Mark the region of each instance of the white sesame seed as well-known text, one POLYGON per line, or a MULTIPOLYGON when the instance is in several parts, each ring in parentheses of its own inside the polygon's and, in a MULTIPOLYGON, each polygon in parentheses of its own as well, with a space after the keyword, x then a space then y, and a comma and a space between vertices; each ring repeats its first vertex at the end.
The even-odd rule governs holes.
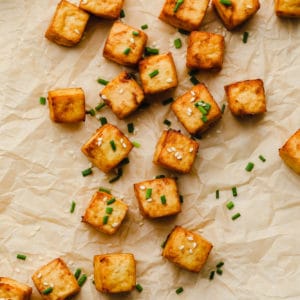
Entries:
POLYGON ((91 168, 93 167, 93 164, 91 163, 89 163, 88 167, 91 168))
POLYGON ((19 270, 21 269, 17 268, 14 270, 18 273, 21 271, 19 270))
POLYGON ((44 259, 40 256, 37 258, 40 260, 44 259))
POLYGON ((39 274, 38 272, 37 277, 39 280, 42 276, 42 274, 40 273, 39 274))
POLYGON ((218 134, 222 133, 222 131, 220 130, 216 130, 217 135, 218 134))
POLYGON ((189 150, 190 154, 191 153, 195 150, 194 149, 192 146, 189 150))
POLYGON ((124 89, 121 88, 119 91, 119 94, 123 94, 124 90, 124 89))
POLYGON ((196 99, 196 97, 192 97, 190 100, 190 102, 194 102, 196 99))
POLYGON ((173 155, 179 160, 183 159, 182 158, 182 154, 179 152, 177 152, 173 155))
POLYGON ((248 4, 246 7, 249 9, 253 8, 252 7, 252 5, 248 4))
POLYGON ((181 251, 186 247, 184 245, 180 245, 178 249, 181 251))
POLYGON ((195 241, 192 245, 193 248, 195 249, 197 247, 197 243, 195 241))
POLYGON ((82 4, 87 4, 89 2, 86 0, 82 0, 81 3, 82 4))
POLYGON ((195 91, 192 90, 191 93, 192 96, 195 96, 196 95, 195 91))
POLYGON ((192 109, 191 108, 187 108, 187 115, 190 116, 192 115, 192 109))
POLYGON ((145 223, 141 222, 140 221, 139 226, 143 226, 144 224, 145 223))
POLYGON ((49 285, 48 282, 44 281, 43 284, 45 286, 49 285))
POLYGON ((105 197, 104 196, 103 201, 107 201, 108 199, 109 198, 105 197))
POLYGON ((107 97, 106 96, 102 94, 101 97, 103 100, 107 100, 107 97))
POLYGON ((154 47, 158 46, 157 45, 156 41, 155 43, 154 41, 151 46, 154 47))
POLYGON ((99 145, 99 148, 102 144, 103 139, 102 138, 98 138, 96 143, 98 147, 99 145))
POLYGON ((169 78, 165 81, 168 83, 172 83, 173 81, 173 79, 171 78, 169 78))
POLYGON ((72 265, 75 263, 73 261, 69 261, 69 265, 73 266, 72 265))
POLYGON ((124 139, 122 137, 120 140, 121 143, 124 143, 124 139))
POLYGON ((134 38, 130 38, 130 41, 133 45, 135 42, 134 38))
POLYGON ((193 254, 193 250, 191 249, 189 249, 189 253, 192 254, 193 254))
POLYGON ((123 148, 127 148, 127 144, 124 142, 123 141, 122 146, 123 148))
POLYGON ((50 287, 54 288, 54 284, 52 283, 51 282, 50 287))
POLYGON ((145 186, 141 185, 140 188, 140 190, 145 190, 147 188, 145 186))
POLYGON ((112 227, 115 228, 119 225, 116 221, 115 223, 111 224, 112 227))
POLYGON ((170 153, 173 152, 173 151, 170 147, 168 149, 167 147, 167 151, 170 153))
POLYGON ((152 203, 152 198, 149 198, 145 200, 150 203, 151 201, 152 203))
POLYGON ((77 29, 74 29, 74 32, 79 35, 82 33, 77 29))
POLYGON ((189 236, 188 235, 187 240, 192 241, 195 239, 191 236, 189 236))
POLYGON ((175 147, 171 147, 172 151, 175 152, 176 150, 176 148, 175 147))

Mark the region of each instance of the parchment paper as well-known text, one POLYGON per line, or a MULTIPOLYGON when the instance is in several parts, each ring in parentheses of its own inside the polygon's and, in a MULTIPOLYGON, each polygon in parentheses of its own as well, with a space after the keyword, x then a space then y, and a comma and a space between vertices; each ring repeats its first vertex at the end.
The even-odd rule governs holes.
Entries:
MULTIPOLYGON (((184 197, 182 212, 177 217, 159 221, 144 220, 140 215, 133 191, 133 183, 149 179, 158 174, 176 175, 152 165, 152 159, 155 145, 165 125, 163 119, 171 119, 173 128, 185 131, 167 106, 160 105, 162 100, 171 95, 178 96, 191 87, 185 66, 186 36, 157 19, 164 0, 142 1, 126 0, 124 22, 139 27, 147 22, 148 45, 158 47, 162 53, 170 50, 174 55, 180 83, 175 92, 149 98, 151 105, 124 121, 119 121, 107 107, 100 114, 127 133, 127 122, 134 122, 137 132, 129 137, 141 144, 141 148, 133 150, 130 155, 130 164, 125 167, 123 178, 110 186, 108 177, 94 167, 92 176, 82 177, 81 171, 89 167, 89 162, 79 149, 100 124, 96 118, 88 116, 84 124, 67 126, 51 123, 47 106, 39 105, 39 96, 46 96, 49 89, 71 87, 82 87, 86 93, 87 108, 95 107, 99 102, 98 92, 103 88, 96 81, 99 76, 110 80, 125 68, 103 59, 101 50, 112 22, 91 18, 83 41, 76 48, 64 48, 48 41, 43 36, 53 14, 58 1, 48 0, 0 1, 1 107, 0 146, 0 276, 12 277, 32 286, 31 276, 36 269, 57 257, 62 257, 73 272, 79 266, 89 277, 76 299, 280 299, 300 299, 300 218, 300 177, 283 164, 278 155, 278 149, 300 126, 299 84, 300 64, 300 24, 298 20, 283 20, 275 17, 272 0, 261 1, 261 8, 253 19, 233 33, 227 32, 210 6, 200 30, 224 34, 226 41, 226 50, 223 70, 219 73, 200 73, 198 79, 204 82, 220 105, 225 102, 223 85, 242 80, 260 78, 265 82, 268 112, 262 117, 243 121, 235 119, 227 109, 221 121, 200 140, 200 151, 190 175, 178 176, 179 191, 184 197), (97 292, 92 282, 93 267, 92 260, 95 254, 120 251, 133 253, 137 261, 137 280, 145 289, 140 295, 136 290, 126 296, 106 296, 97 292), (181 225, 188 229, 197 231, 213 243, 214 247, 204 268, 199 274, 193 274, 178 268, 161 257, 161 244, 174 225, 181 225), (80 222, 81 217, 93 194, 100 186, 111 188, 114 195, 123 196, 130 207, 128 217, 116 235, 109 237, 80 222), (209 273, 218 261, 224 261, 223 274, 212 281, 208 280, 209 273), (180 50, 173 47, 173 40, 179 37, 184 41, 180 50), (225 205, 228 200, 234 200, 236 209, 229 211, 225 205), (255 168, 249 173, 244 170, 249 161, 255 162, 255 168), (248 44, 241 43, 244 30, 250 33, 248 44), (75 214, 68 213, 72 199, 77 203, 75 214), (24 261, 16 260, 16 253, 24 253, 28 258, 24 261), (231 189, 235 185, 238 189, 238 197, 233 199, 231 189), (238 211, 242 217, 233 222, 230 217, 238 211), (176 296, 175 289, 184 286, 184 293, 176 296), (220 200, 215 199, 215 189, 220 189, 220 200), (261 153, 267 160, 264 164, 257 158, 261 153)), ((33 299, 40 299, 34 287, 33 299)))

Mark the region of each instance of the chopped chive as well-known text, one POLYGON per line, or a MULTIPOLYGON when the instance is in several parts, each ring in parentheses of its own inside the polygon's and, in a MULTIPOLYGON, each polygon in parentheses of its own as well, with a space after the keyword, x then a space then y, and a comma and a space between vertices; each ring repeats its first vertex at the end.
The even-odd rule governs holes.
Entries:
POLYGON ((42 292, 43 295, 47 295, 51 293, 53 290, 53 288, 51 287, 49 287, 44 290, 42 292))
POLYGON ((179 195, 180 203, 183 203, 184 201, 184 199, 183 195, 179 195))
POLYGON ((165 175, 161 175, 163 174, 155 176, 155 179, 158 179, 165 178, 165 175))
POLYGON ((216 190, 215 194, 216 192, 216 199, 219 199, 220 195, 220 191, 218 190, 216 190))
POLYGON ((100 117, 99 120, 102 126, 106 124, 107 124, 107 120, 106 117, 100 117))
POLYGON ((112 204, 117 200, 115 198, 112 198, 105 203, 108 205, 112 204))
POLYGON ((128 55, 130 53, 131 49, 129 47, 127 48, 123 51, 123 54, 128 55))
POLYGON ((161 203, 164 205, 166 205, 167 204, 166 197, 167 196, 163 195, 159 198, 161 199, 161 203))
POLYGON ((87 276, 88 275, 84 274, 79 278, 78 283, 78 284, 81 288, 85 282, 87 278, 87 276))
POLYGON ((262 162, 266 162, 266 160, 264 156, 260 155, 259 154, 259 158, 262 162))
POLYGON ((177 0, 176 4, 173 10, 175 12, 177 12, 180 6, 183 4, 184 0, 177 0))
POLYGON ((159 70, 155 69, 157 70, 155 70, 152 72, 148 74, 150 78, 152 78, 158 75, 159 74, 159 70))
POLYGON ((135 36, 138 36, 139 34, 139 32, 138 31, 134 31, 131 33, 135 36))
POLYGON ((105 215, 102 220, 102 222, 104 225, 108 223, 109 216, 105 215))
POLYGON ((112 183, 120 179, 120 178, 123 174, 123 172, 122 168, 118 168, 117 173, 117 175, 111 179, 110 178, 109 183, 112 183))
POLYGON ((87 114, 92 115, 90 116, 95 116, 96 113, 94 109, 89 109, 91 110, 87 110, 86 113, 87 114))
POLYGON ((129 163, 130 162, 128 157, 124 158, 118 165, 120 167, 125 165, 129 163))
POLYGON ((200 82, 195 76, 191 76, 190 79, 191 82, 195 85, 199 84, 200 82))
POLYGON ((79 268, 77 269, 76 270, 74 274, 75 279, 76 277, 76 280, 80 277, 81 273, 81 269, 79 268))
POLYGON ((107 105, 103 102, 101 103, 99 103, 95 108, 96 111, 100 111, 102 108, 106 106, 107 105))
POLYGON ((147 199, 151 198, 152 192, 152 188, 148 188, 146 191, 145 198, 147 199))
POLYGON ((204 107, 200 106, 198 106, 198 108, 203 115, 207 115, 208 113, 208 112, 204 107))
POLYGON ((205 124, 208 120, 206 114, 205 116, 204 114, 201 118, 201 119, 205 124))
POLYGON ((85 177, 91 174, 92 174, 92 168, 87 168, 89 169, 86 169, 81 172, 83 177, 85 177))
POLYGON ((246 167, 245 170, 249 172, 251 172, 254 167, 254 163, 253 162, 249 162, 246 167))
POLYGON ((219 268, 216 270, 216 272, 218 275, 222 275, 223 274, 223 270, 219 268))
POLYGON ((182 46, 182 42, 180 38, 178 38, 174 40, 174 45, 176 49, 180 49, 182 46))
POLYGON ((244 32, 243 34, 243 38, 242 39, 243 43, 247 43, 249 35, 249 32, 244 32))
POLYGON ((167 240, 163 241, 161 244, 161 248, 165 248, 167 241, 167 240))
POLYGON ((171 121, 170 121, 167 119, 165 119, 163 123, 169 127, 171 126, 171 121))
POLYGON ((106 207, 106 213, 108 214, 112 214, 113 210, 113 208, 111 207, 106 207))
POLYGON ((70 213, 74 213, 76 205, 77 204, 73 201, 72 201, 70 209, 70 213))
POLYGON ((110 82, 106 80, 101 78, 98 78, 97 81, 99 84, 106 85, 110 82))
POLYGON ((134 131, 134 124, 133 123, 129 123, 128 122, 127 127, 129 133, 133 133, 134 131))
POLYGON ((194 69, 190 70, 189 69, 188 75, 193 76, 198 74, 198 70, 194 69))
POLYGON ((159 54, 159 49, 155 48, 147 47, 145 49, 145 54, 146 56, 155 55, 159 54))
POLYGON ((183 292, 184 291, 183 287, 178 287, 180 288, 176 289, 176 294, 179 294, 183 292))
POLYGON ((231 6, 232 4, 230 0, 220 0, 220 3, 226 6, 231 6))
POLYGON ((178 32, 185 35, 189 35, 191 33, 188 31, 180 28, 179 27, 178 32))
POLYGON ((171 97, 169 98, 168 98, 162 101, 163 106, 164 105, 167 105, 173 102, 174 100, 175 99, 171 97))
POLYGON ((27 256, 23 254, 17 254, 16 258, 17 256, 17 259, 23 260, 27 260, 26 259, 27 256))
POLYGON ((229 210, 233 209, 234 207, 234 203, 231 201, 227 203, 226 206, 229 210))
POLYGON ((108 194, 111 194, 111 191, 108 189, 104 187, 99 187, 99 191, 102 192, 104 192, 108 194))
POLYGON ((220 261, 222 262, 219 262, 216 266, 216 268, 221 268, 224 264, 224 262, 220 261))
POLYGON ((236 214, 232 216, 232 220, 234 220, 238 219, 241 215, 240 213, 236 213, 236 214))
POLYGON ((40 96, 39 101, 41 105, 45 105, 46 103, 46 98, 45 97, 41 97, 40 96))
POLYGON ((142 292, 143 291, 143 287, 139 284, 135 284, 137 285, 135 287, 138 292, 142 292))
POLYGON ((111 140, 110 143, 111 147, 114 152, 116 151, 116 145, 114 141, 115 140, 111 140))
POLYGON ((141 144, 135 141, 130 142, 132 143, 135 148, 140 148, 141 146, 141 144))
POLYGON ((125 13, 123 9, 120 11, 120 18, 124 18, 125 17, 125 13))
POLYGON ((237 197, 238 193, 237 192, 237 188, 236 187, 232 187, 232 193, 234 197, 237 197))
POLYGON ((223 104, 221 109, 222 115, 224 113, 226 106, 227 105, 223 104))
POLYGON ((214 279, 215 271, 211 271, 210 273, 209 280, 213 280, 214 279))
POLYGON ((146 24, 145 24, 141 26, 141 29, 146 30, 144 29, 148 29, 148 25, 146 24))

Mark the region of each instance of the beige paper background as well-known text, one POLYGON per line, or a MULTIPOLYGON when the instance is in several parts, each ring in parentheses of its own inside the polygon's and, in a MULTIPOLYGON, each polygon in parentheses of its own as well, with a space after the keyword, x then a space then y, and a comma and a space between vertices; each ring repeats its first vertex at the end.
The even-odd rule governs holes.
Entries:
MULTIPOLYGON (((43 36, 58 1, 12 0, 0 2, 1 105, 0 146, 0 276, 9 276, 33 286, 31 276, 36 269, 60 255, 73 271, 80 266, 89 277, 93 272, 92 259, 95 254, 110 252, 133 252, 137 261, 137 281, 145 288, 141 294, 134 291, 125 297, 109 297, 96 292, 90 276, 76 299, 237 299, 300 299, 300 219, 300 178, 283 164, 278 155, 278 149, 290 135, 300 127, 299 83, 300 65, 300 24, 298 20, 281 20, 274 15, 272 0, 261 1, 261 8, 253 19, 238 31, 231 33, 226 30, 210 7, 200 30, 225 34, 226 50, 223 70, 218 74, 200 73, 198 78, 206 84, 220 106, 225 101, 223 85, 239 80, 263 78, 265 86, 269 111, 261 118, 244 121, 236 120, 227 109, 222 120, 200 140, 199 154, 191 174, 178 177, 180 193, 184 195, 183 212, 174 218, 158 221, 143 220, 139 213, 132 186, 136 182, 149 179, 158 174, 172 174, 153 165, 151 161, 156 142, 164 128, 163 119, 171 119, 173 128, 183 130, 168 107, 159 103, 170 94, 150 98, 151 106, 137 113, 126 121, 118 121, 106 107, 100 114, 126 132, 126 123, 133 121, 138 131, 131 139, 140 142, 142 147, 131 152, 129 165, 124 168, 124 176, 111 186, 106 176, 94 168, 94 175, 83 178, 80 173, 90 165, 79 148, 99 126, 97 119, 88 116, 85 124, 70 126, 54 124, 49 119, 47 106, 38 105, 39 96, 45 96, 50 89, 69 87, 82 87, 86 94, 87 107, 95 107, 99 100, 98 94, 102 87, 95 81, 99 76, 110 80, 125 68, 102 58, 102 47, 112 23, 94 18, 89 22, 84 40, 77 47, 68 49, 49 42, 43 36), (197 275, 177 268, 162 258, 160 244, 175 224, 200 232, 215 245, 204 269, 197 275), (116 235, 108 237, 81 223, 81 217, 91 197, 100 185, 111 188, 115 195, 122 196, 130 206, 128 217, 116 235), (216 276, 212 282, 208 281, 209 271, 221 260, 225 262, 223 276, 216 276), (235 211, 228 211, 225 205, 228 200, 232 200, 231 186, 237 186, 239 195, 234 201, 236 205, 235 211), (251 174, 243 170, 250 160, 256 164, 251 174), (243 45, 241 38, 244 31, 250 31, 248 43, 243 45), (75 214, 68 213, 72 199, 77 203, 75 214), (25 253, 28 257, 26 261, 16 260, 16 253, 25 253), (233 222, 230 216, 239 211, 243 217, 233 222), (184 286, 185 292, 178 296, 174 292, 180 286, 184 286), (261 153, 267 160, 264 164, 257 158, 261 153), (216 201, 214 191, 220 189, 220 199, 216 201)), ((142 1, 126 0, 124 22, 134 26, 148 24, 149 45, 158 47, 162 53, 170 50, 174 55, 180 83, 173 95, 178 96, 191 87, 185 66, 186 37, 179 34, 176 29, 161 22, 157 18, 164 0, 142 1), (173 49, 172 42, 179 36, 184 43, 182 49, 173 49)), ((40 299, 35 289, 32 299, 40 299)))

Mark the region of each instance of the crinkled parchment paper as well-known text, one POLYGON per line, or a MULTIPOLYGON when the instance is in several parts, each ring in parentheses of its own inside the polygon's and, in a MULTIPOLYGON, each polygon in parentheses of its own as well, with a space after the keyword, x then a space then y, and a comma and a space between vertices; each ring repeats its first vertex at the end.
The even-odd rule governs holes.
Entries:
MULTIPOLYGON (((200 151, 191 174, 178 177, 180 192, 184 197, 182 212, 177 217, 159 221, 144 220, 140 215, 133 191, 133 183, 148 179, 158 174, 173 175, 153 165, 152 160, 155 145, 164 127, 163 119, 171 119, 173 128, 183 130, 168 106, 161 105, 161 101, 172 93, 150 98, 151 105, 125 121, 118 121, 107 107, 100 113, 127 133, 126 123, 133 121, 138 131, 130 139, 140 142, 142 147, 131 152, 129 165, 124 168, 124 177, 110 186, 108 177, 95 168, 92 176, 82 177, 81 171, 90 165, 80 150, 81 146, 99 126, 99 121, 94 117, 87 116, 86 123, 69 126, 50 122, 47 106, 39 105, 39 97, 46 95, 48 90, 69 87, 82 87, 86 94, 87 108, 95 107, 99 101, 98 93, 103 88, 95 81, 99 76, 110 80, 125 68, 108 61, 102 57, 102 50, 111 22, 91 18, 83 41, 76 48, 64 48, 50 42, 43 37, 58 1, 48 0, 13 0, 0 2, 1 105, 0 148, 0 276, 9 276, 33 286, 31 276, 36 269, 60 255, 73 271, 80 266, 89 277, 93 272, 92 259, 95 254, 110 252, 132 252, 137 259, 137 281, 145 288, 141 294, 135 291, 126 296, 106 296, 97 292, 90 276, 76 299, 198 299, 300 299, 300 178, 282 163, 278 155, 278 149, 300 126, 300 20, 281 20, 274 15, 272 0, 261 1, 261 8, 253 19, 234 33, 227 32, 210 6, 200 30, 222 33, 226 40, 226 50, 223 70, 218 74, 200 73, 198 78, 206 84, 220 106, 225 102, 223 85, 239 80, 263 78, 266 90, 268 111, 263 117, 242 121, 235 119, 227 109, 222 120, 200 140, 200 151), (199 274, 193 274, 178 268, 161 257, 160 245, 174 225, 180 225, 200 233, 213 243, 214 247, 204 268, 199 274), (99 186, 107 186, 116 196, 123 196, 130 209, 126 220, 116 235, 109 237, 80 222, 81 216, 92 196, 99 186), (207 280, 210 272, 220 260, 225 261, 223 276, 216 276, 213 281, 207 280), (229 211, 225 205, 228 200, 233 200, 231 190, 234 185, 239 189, 234 211, 229 211), (249 173, 244 170, 249 160, 255 163, 255 169, 249 173), (242 34, 245 30, 250 32, 248 44, 242 44, 242 34), (28 256, 26 261, 16 260, 16 253, 23 253, 28 256), (77 203, 75 214, 69 214, 71 200, 77 203), (230 217, 238 211, 242 217, 233 222, 230 217), (185 289, 183 294, 176 296, 175 291, 181 285, 185 289), (220 189, 220 200, 215 199, 215 189, 220 189), (257 158, 261 153, 267 160, 264 164, 257 158)), ((170 50, 174 55, 180 83, 173 95, 178 96, 191 87, 185 66, 186 36, 180 35, 176 29, 157 19, 164 0, 126 0, 124 21, 135 27, 148 23, 149 46, 157 46, 162 53, 170 50), (172 44, 174 39, 179 37, 184 41, 182 49, 175 49, 172 44)), ((40 299, 35 288, 33 299, 40 299)))

